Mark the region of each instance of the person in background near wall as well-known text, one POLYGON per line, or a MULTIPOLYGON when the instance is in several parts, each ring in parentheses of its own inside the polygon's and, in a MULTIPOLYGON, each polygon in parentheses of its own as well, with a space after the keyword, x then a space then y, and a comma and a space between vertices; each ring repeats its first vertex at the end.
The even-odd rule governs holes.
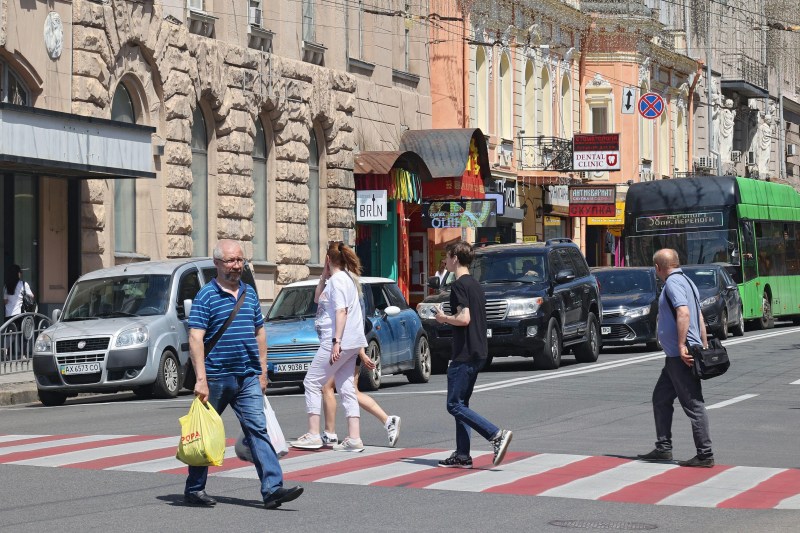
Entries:
MULTIPOLYGON (((394 447, 399 437, 401 417, 388 415, 372 397, 358 390, 358 381, 361 370, 361 363, 370 371, 375 370, 376 364, 366 355, 366 351, 362 348, 356 361, 354 377, 354 381, 359 407, 365 410, 380 420, 387 432, 390 447, 394 447)), ((325 415, 325 430, 321 437, 324 446, 338 444, 338 438, 335 427, 335 419, 337 406, 334 391, 334 381, 332 377, 323 388, 323 411, 325 415)))
POLYGON ((353 452, 363 452, 364 448, 360 435, 360 409, 354 382, 355 362, 359 353, 367 344, 364 332, 364 319, 360 304, 361 286, 358 276, 361 272, 361 265, 358 257, 353 250, 342 242, 332 242, 327 250, 324 268, 315 292, 315 300, 318 304, 315 324, 320 341, 320 346, 304 379, 306 410, 308 414, 308 432, 290 443, 292 447, 303 449, 320 449, 323 445, 320 430, 320 418, 322 407, 322 387, 333 377, 342 400, 348 422, 348 435, 343 442, 333 446, 334 451, 353 452))
POLYGON ((474 258, 473 246, 463 241, 448 245, 446 263, 448 271, 455 273, 455 280, 451 286, 450 309, 455 311, 455 315, 446 315, 440 306, 436 316, 437 322, 451 325, 453 330, 452 355, 447 372, 447 410, 456 419, 456 449, 449 458, 439 461, 439 466, 453 468, 472 468, 473 463, 470 454, 470 428, 474 429, 492 444, 494 453, 493 463, 496 467, 503 461, 513 432, 499 428, 470 408, 469 403, 478 374, 485 363, 488 353, 486 310, 486 298, 481 286, 469 273, 469 267, 474 258))
MULTIPOLYGON (((3 289, 3 293, 5 310, 5 320, 7 321, 15 318, 22 314, 23 292, 31 298, 35 297, 27 282, 22 280, 22 270, 19 265, 13 264, 6 272, 6 277, 3 289)), ((19 356, 23 349, 23 341, 20 334, 12 334, 3 347, 3 352, 0 352, 0 360, 4 353, 7 358, 19 356), (19 337, 15 343, 14 337, 19 337)), ((19 331, 21 328, 18 319, 9 327, 10 331, 19 331)))
POLYGON ((654 450, 637 458, 646 461, 672 461, 672 435, 673 403, 677 396, 683 410, 690 419, 697 455, 689 460, 677 462, 680 466, 693 467, 711 467, 715 464, 709 431, 709 422, 702 392, 701 381, 692 373, 693 359, 689 346, 708 346, 705 322, 700 309, 698 291, 692 280, 681 271, 677 252, 672 249, 661 249, 655 253, 653 259, 657 275, 665 284, 660 296, 657 328, 659 340, 666 355, 665 364, 655 386, 652 398, 657 438, 654 450))
POLYGON ((446 279, 449 272, 446 267, 446 260, 444 257, 440 262, 439 267, 435 275, 439 279, 440 287, 444 286, 445 279, 446 279))
POLYGON ((22 280, 22 270, 19 265, 14 264, 7 270, 6 275, 3 292, 6 320, 14 317, 22 313, 23 291, 30 297, 34 299, 34 295, 28 283, 22 280))

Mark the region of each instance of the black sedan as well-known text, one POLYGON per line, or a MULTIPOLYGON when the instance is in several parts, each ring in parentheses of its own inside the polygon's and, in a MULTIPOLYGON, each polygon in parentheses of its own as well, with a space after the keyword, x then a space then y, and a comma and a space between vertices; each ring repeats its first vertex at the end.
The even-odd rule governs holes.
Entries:
POLYGON ((655 350, 659 349, 656 322, 658 307, 659 288, 654 267, 597 267, 591 269, 599 284, 603 313, 601 324, 601 337, 603 346, 617 345, 618 346, 645 343, 648 349, 655 350))
POLYGON ((707 327, 707 331, 719 339, 727 339, 730 333, 737 336, 744 335, 744 322, 742 310, 743 306, 738 287, 726 270, 724 265, 712 264, 700 265, 683 266, 682 269, 698 288, 700 304, 707 327))

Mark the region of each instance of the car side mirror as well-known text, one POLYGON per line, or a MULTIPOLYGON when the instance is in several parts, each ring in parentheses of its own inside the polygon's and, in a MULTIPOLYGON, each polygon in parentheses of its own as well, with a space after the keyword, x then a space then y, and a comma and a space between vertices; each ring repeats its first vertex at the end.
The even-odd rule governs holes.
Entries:
POLYGON ((401 310, 399 307, 395 306, 389 306, 385 308, 384 313, 386 316, 391 317, 395 316, 399 314, 400 314, 401 310))
POLYGON ((51 319, 52 323, 57 323, 61 315, 61 309, 54 309, 51 315, 51 319))
POLYGON ((734 284, 728 284, 730 285, 726 285, 725 288, 727 290, 734 290, 738 288, 738 286, 734 284))
POLYGON ((436 276, 435 276, 428 278, 428 284, 429 288, 436 290, 440 289, 441 287, 440 279, 436 276))
POLYGON ((185 299, 183 302, 184 313, 183 313, 185 318, 189 318, 193 301, 193 300, 189 299, 185 299))
POLYGON ((571 269, 565 269, 558 272, 555 277, 555 281, 558 283, 564 283, 569 282, 575 279, 575 272, 571 269))

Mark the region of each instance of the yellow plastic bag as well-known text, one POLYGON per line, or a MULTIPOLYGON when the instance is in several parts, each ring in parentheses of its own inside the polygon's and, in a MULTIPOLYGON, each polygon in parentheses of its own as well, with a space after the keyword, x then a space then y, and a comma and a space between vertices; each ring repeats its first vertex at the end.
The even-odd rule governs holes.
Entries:
POLYGON ((188 414, 179 419, 181 427, 181 436, 176 457, 180 461, 190 466, 222 466, 226 445, 223 421, 210 403, 203 404, 197 396, 191 406, 188 414))

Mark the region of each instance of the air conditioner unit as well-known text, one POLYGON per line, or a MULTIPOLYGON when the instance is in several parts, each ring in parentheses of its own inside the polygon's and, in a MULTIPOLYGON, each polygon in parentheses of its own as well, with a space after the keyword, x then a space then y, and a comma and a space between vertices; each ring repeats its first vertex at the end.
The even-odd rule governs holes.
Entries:
POLYGON ((262 16, 262 12, 261 8, 251 6, 249 9, 249 24, 256 26, 261 26, 262 16))
POLYGON ((754 151, 748 151, 747 156, 747 164, 750 165, 754 165, 756 164, 756 160, 755 153, 754 151))
POLYGON ((798 148, 796 144, 787 144, 787 156, 794 156, 798 154, 798 148))
POLYGON ((187 0, 187 7, 192 10, 197 11, 204 11, 204 0, 187 0))
POLYGON ((737 150, 733 150, 732 152, 731 150, 731 162, 736 163, 740 162, 741 158, 741 151, 737 150))

